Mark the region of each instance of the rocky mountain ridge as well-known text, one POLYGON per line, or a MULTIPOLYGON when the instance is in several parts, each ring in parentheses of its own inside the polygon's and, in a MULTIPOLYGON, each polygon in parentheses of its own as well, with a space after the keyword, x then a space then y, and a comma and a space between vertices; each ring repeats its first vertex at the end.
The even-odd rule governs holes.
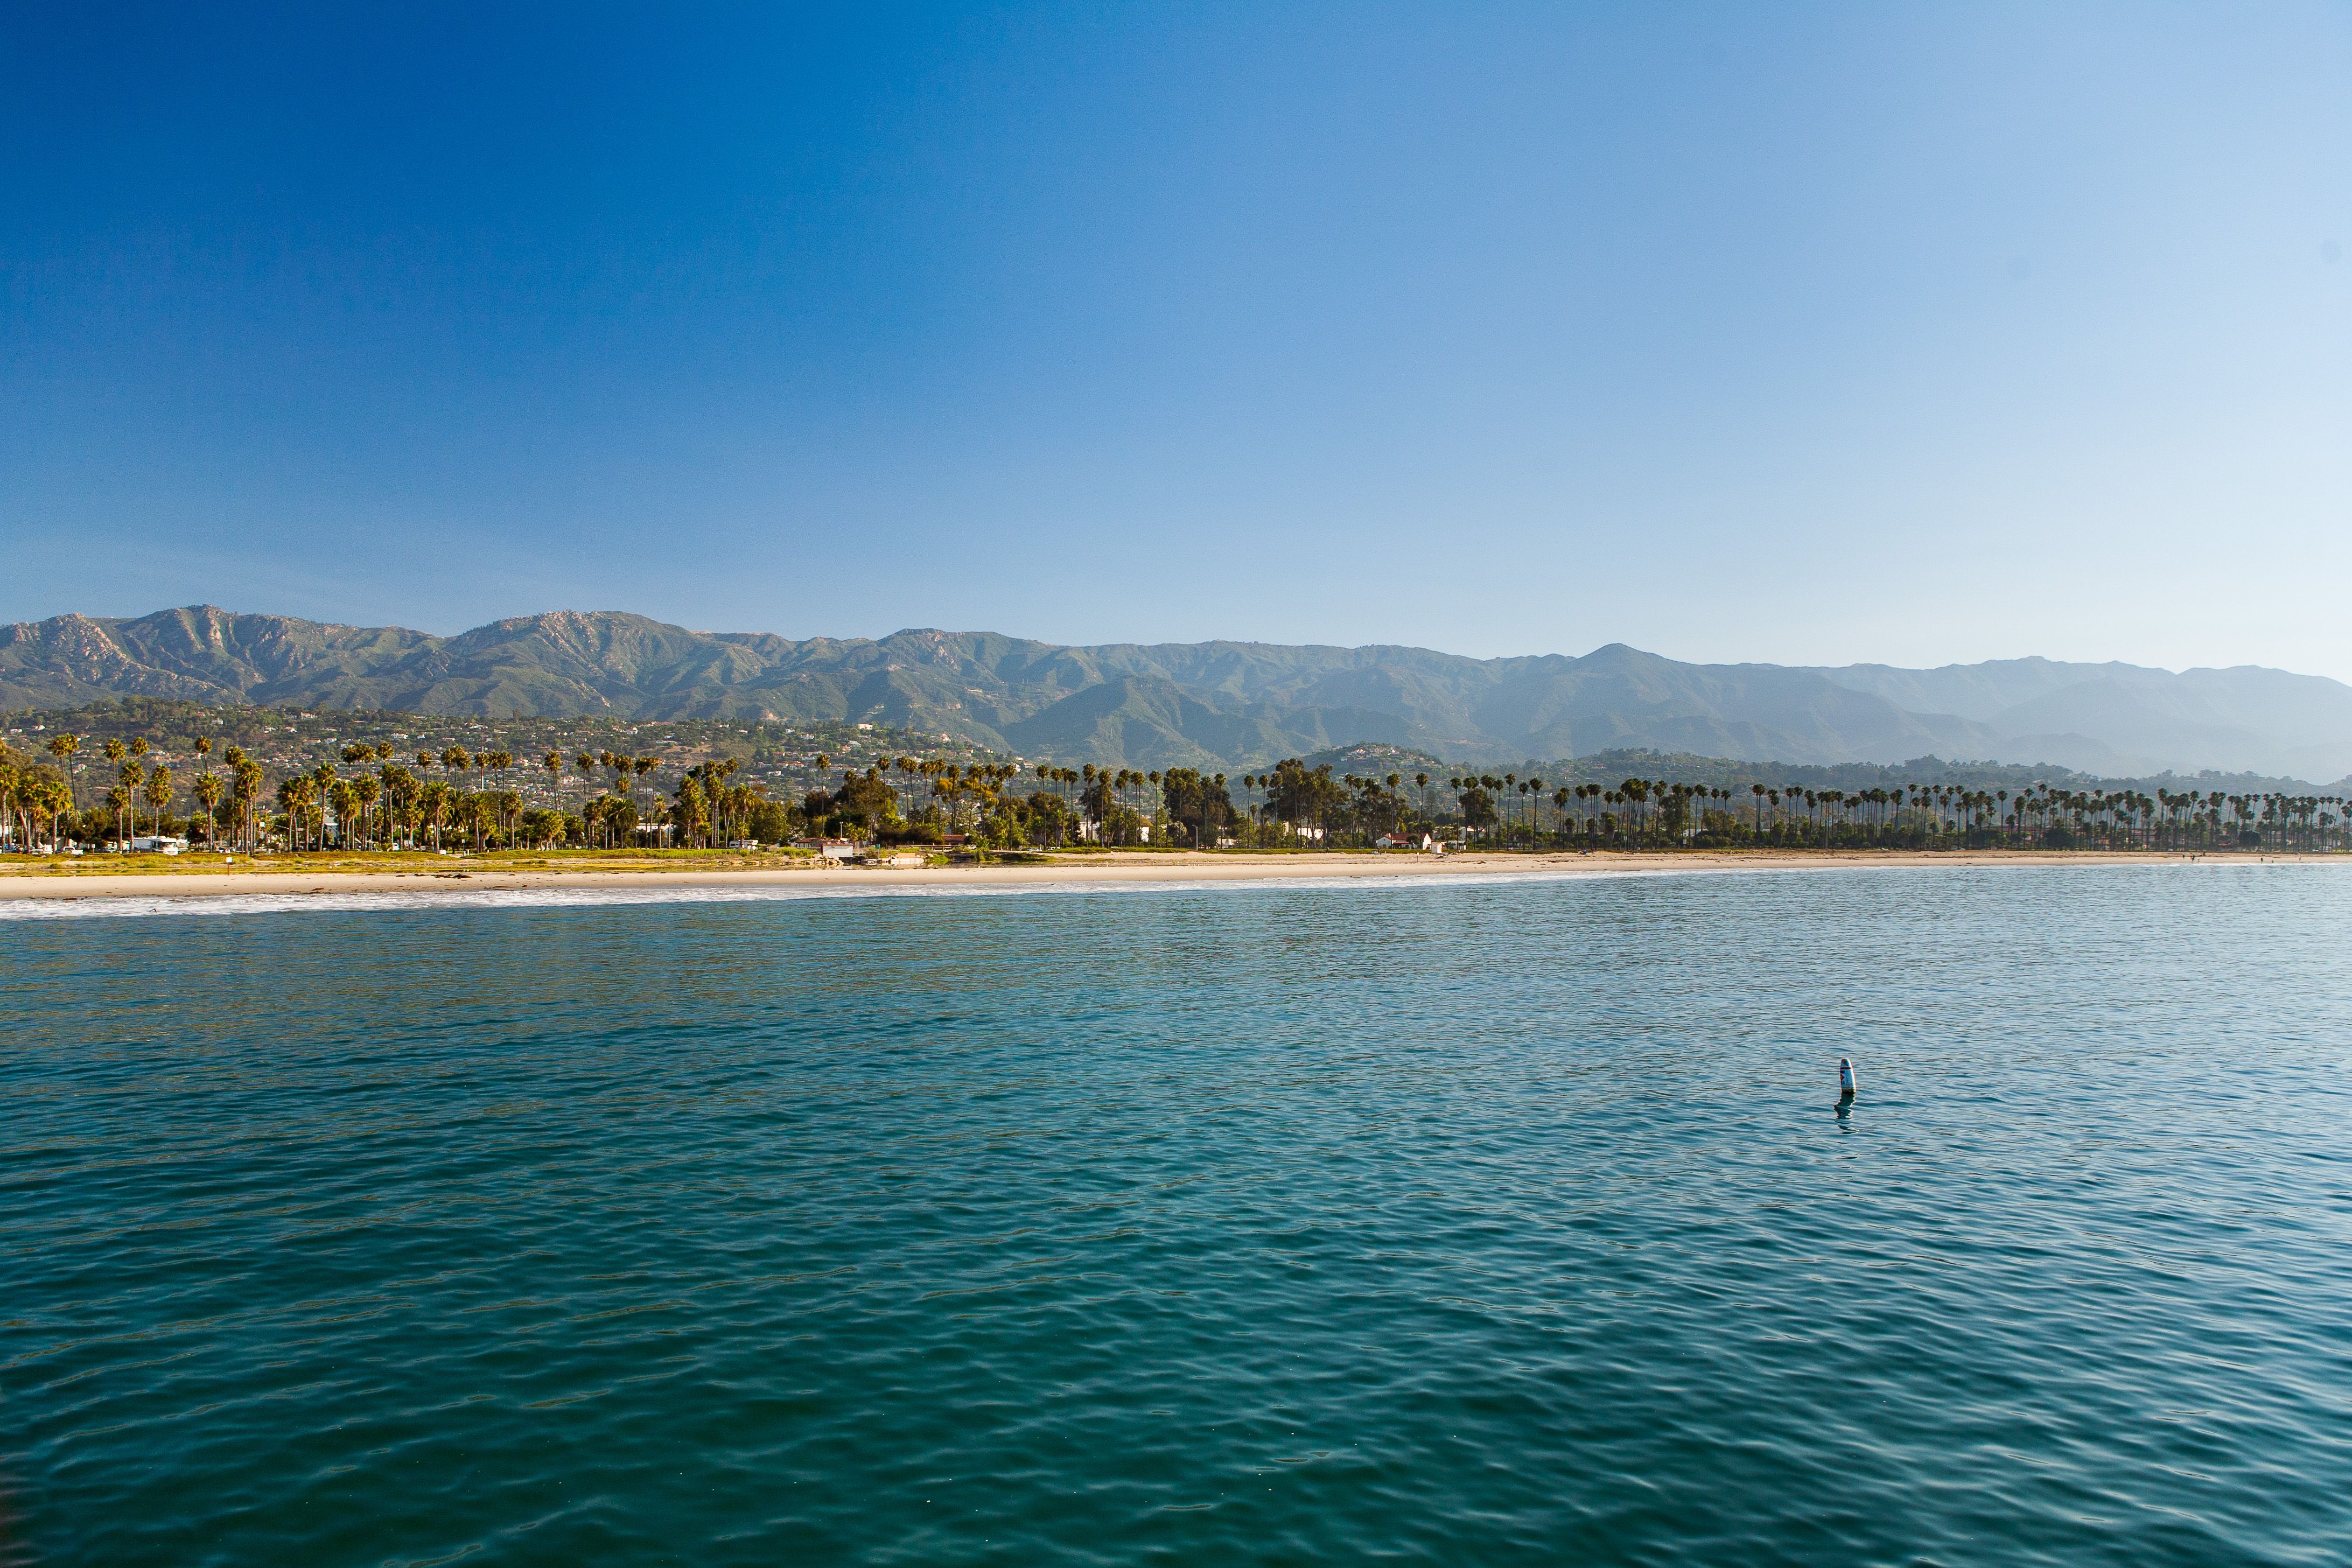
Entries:
POLYGON ((226 703, 395 710, 441 714, 578 714, 868 721, 935 732, 1026 756, 1071 756, 1139 767, 1203 766, 1235 770, 1356 742, 1404 746, 1468 762, 1580 755, 1622 747, 1792 763, 1889 763, 1925 753, 2058 765, 2111 775, 2221 768, 2327 779, 2352 773, 2352 686, 2257 667, 2182 672, 2028 659, 1930 669, 1686 664, 1617 644, 1589 653, 1482 659, 1406 647, 1343 647, 1251 643, 1061 646, 986 633, 915 629, 872 640, 698 632, 621 612, 558 612, 505 619, 449 637, 193 606, 129 619, 66 616, 0 627, 0 706, 58 708, 129 693, 226 703))

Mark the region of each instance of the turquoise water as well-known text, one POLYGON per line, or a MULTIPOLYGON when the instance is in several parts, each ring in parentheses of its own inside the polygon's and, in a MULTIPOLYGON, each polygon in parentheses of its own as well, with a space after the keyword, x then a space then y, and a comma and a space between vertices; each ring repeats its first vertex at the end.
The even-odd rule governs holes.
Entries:
POLYGON ((1836 872, 1393 887, 1361 885, 10 921, 0 1174, 0 1473, 8 1561, 112 1564, 1446 1563, 2343 1563, 2352 1549, 2352 1009, 2344 955, 2352 876, 2327 866, 1836 872), (1855 1058, 1864 1092, 1846 1115, 1832 1104, 1837 1057, 1855 1058))

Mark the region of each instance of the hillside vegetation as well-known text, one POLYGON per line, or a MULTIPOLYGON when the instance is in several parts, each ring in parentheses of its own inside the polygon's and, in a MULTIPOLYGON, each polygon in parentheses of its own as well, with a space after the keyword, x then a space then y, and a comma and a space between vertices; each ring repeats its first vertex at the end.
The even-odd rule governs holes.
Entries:
POLYGON ((56 710, 128 695, 223 705, 404 712, 446 717, 875 724, 1005 755, 1085 757, 1117 767, 1246 769, 1334 748, 1370 743, 1478 764, 1631 750, 1813 766, 1885 764, 1930 754, 2121 776, 2219 770, 2317 779, 2352 773, 2352 687, 2269 669, 2168 671, 2028 659, 1933 670, 1687 664, 1613 644, 1587 655, 1478 659, 1408 647, 1342 647, 1241 643, 1066 647, 982 633, 908 630, 877 640, 697 632, 619 612, 559 612, 499 621, 451 638, 194 606, 125 620, 68 616, 0 628, 0 706, 56 710))

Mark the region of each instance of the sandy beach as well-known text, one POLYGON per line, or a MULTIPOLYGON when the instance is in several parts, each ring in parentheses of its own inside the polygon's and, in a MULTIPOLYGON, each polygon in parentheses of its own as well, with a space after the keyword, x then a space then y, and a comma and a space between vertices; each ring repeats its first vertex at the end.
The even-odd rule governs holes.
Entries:
POLYGON ((514 889, 684 887, 839 888, 923 883, 943 887, 1087 882, 1201 882, 1437 876, 1649 872, 1723 873, 1908 867, 1995 867, 2230 866, 2313 861, 2352 865, 2352 857, 2130 852, 1949 851, 1775 852, 1768 851, 1423 855, 1348 853, 1312 855, 1097 853, 1049 856, 1019 863, 916 868, 726 866, 694 869, 658 862, 501 866, 497 859, 392 858, 356 869, 352 860, 334 858, 313 868, 289 865, 281 858, 222 866, 205 856, 158 872, 41 861, 0 868, 0 900, 71 900, 102 898, 209 898, 242 894, 276 897, 394 890, 406 894, 514 889))

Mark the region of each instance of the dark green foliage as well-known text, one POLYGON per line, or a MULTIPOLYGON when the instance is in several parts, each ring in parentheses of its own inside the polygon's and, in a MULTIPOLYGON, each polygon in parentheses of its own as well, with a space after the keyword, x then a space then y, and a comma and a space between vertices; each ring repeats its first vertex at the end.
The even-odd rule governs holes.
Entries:
POLYGON ((1177 769, 1163 773, 1160 784, 1166 813, 1171 822, 1196 842, 1207 842, 1230 829, 1238 821, 1223 775, 1206 776, 1192 769, 1177 769))
POLYGON ((850 774, 834 792, 812 792, 803 808, 811 821, 823 815, 833 825, 831 831, 836 836, 873 832, 897 815, 898 792, 881 781, 877 771, 850 774))
POLYGON ((782 803, 762 800, 746 817, 745 829, 747 836, 769 845, 782 843, 793 837, 795 828, 792 808, 782 803))

